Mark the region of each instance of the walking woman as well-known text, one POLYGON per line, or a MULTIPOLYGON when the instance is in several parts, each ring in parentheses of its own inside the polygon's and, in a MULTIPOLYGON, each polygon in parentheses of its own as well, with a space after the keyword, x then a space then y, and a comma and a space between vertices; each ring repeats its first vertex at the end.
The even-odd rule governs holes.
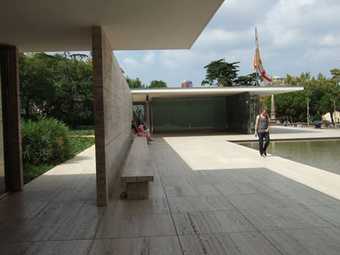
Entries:
POLYGON ((269 118, 268 114, 266 110, 264 110, 256 117, 255 130, 255 136, 258 136, 259 144, 259 152, 261 156, 267 156, 267 152, 266 151, 268 146, 270 142, 269 127, 269 118))

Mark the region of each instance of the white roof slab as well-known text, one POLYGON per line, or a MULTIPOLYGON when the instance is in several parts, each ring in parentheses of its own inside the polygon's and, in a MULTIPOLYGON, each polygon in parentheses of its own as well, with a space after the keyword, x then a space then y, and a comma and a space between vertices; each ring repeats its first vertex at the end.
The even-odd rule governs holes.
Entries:
POLYGON ((305 88, 301 87, 293 87, 286 86, 282 87, 235 87, 213 88, 183 88, 149 89, 135 89, 131 90, 132 97, 134 102, 145 102, 148 95, 149 100, 153 98, 165 98, 184 97, 207 96, 227 96, 244 93, 248 92, 253 95, 266 96, 270 95, 301 91, 305 88))
POLYGON ((0 44, 17 45, 21 51, 38 51, 91 50, 91 26, 102 26, 108 35, 114 50, 172 49, 181 49, 190 48, 209 21, 223 2, 222 0, 101 0, 1 0, 0 15, 0 44))

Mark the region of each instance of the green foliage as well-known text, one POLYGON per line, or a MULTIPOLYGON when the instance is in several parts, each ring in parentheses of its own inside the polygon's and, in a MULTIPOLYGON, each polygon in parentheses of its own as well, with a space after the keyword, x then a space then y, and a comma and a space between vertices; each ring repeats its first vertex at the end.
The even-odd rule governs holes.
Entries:
POLYGON ((55 166, 51 164, 42 164, 36 165, 28 164, 28 163, 24 165, 24 182, 25 184, 49 170, 55 166))
POLYGON ((216 85, 220 87, 226 87, 233 86, 234 83, 237 78, 237 76, 239 69, 239 65, 238 67, 239 62, 235 62, 229 63, 224 60, 226 59, 218 59, 220 60, 213 61, 209 64, 204 67, 206 70, 206 75, 205 80, 202 81, 202 85, 208 84, 211 85, 216 85))
MULTIPOLYGON (((304 91, 293 93, 275 95, 276 109, 276 113, 279 118, 283 119, 287 119, 294 122, 306 122, 307 118, 307 104, 309 104, 310 119, 312 120, 316 119, 320 120, 319 116, 330 112, 332 119, 334 111, 340 109, 340 88, 334 78, 329 79, 320 74, 316 77, 314 77, 308 73, 303 73, 299 76, 295 76, 287 75, 284 83, 295 86, 304 86, 304 91)), ((266 103, 269 110, 270 108, 270 98, 267 98, 266 103)))
POLYGON ((167 85, 164 81, 160 80, 155 80, 151 81, 151 82, 149 86, 149 88, 166 88, 167 86, 167 85))
POLYGON ((74 136, 72 137, 70 137, 71 151, 71 156, 74 156, 84 150, 91 146, 95 143, 95 137, 74 136))
POLYGON ((145 86, 141 81, 139 78, 134 79, 128 78, 126 79, 130 89, 146 88, 145 87, 145 86))
POLYGON ((259 86, 258 82, 259 78, 257 73, 251 73, 247 75, 240 76, 238 75, 239 69, 239 62, 235 62, 229 63, 224 60, 226 59, 220 59, 212 62, 203 68, 207 69, 206 70, 206 75, 205 80, 202 81, 202 85, 216 85, 220 87, 239 86, 259 86))
POLYGON ((23 150, 24 172, 24 179, 25 183, 44 173, 58 164, 73 157, 78 153, 93 145, 95 141, 93 134, 93 130, 74 130, 70 131, 64 124, 54 119, 41 119, 37 121, 23 121, 22 126, 22 142, 23 150))
POLYGON ((94 130, 95 129, 76 129, 74 130, 70 130, 69 135, 72 136, 93 136, 95 135, 94 130))
POLYGON ((35 53, 37 54, 20 55, 20 74, 21 96, 22 114, 24 119, 37 119, 43 117, 53 117, 73 127, 80 125, 93 125, 94 121, 93 110, 92 75, 92 66, 91 61, 82 58, 80 59, 66 55, 56 55, 52 56, 44 53, 35 53))
POLYGON ((330 72, 332 76, 332 79, 340 80, 340 69, 334 68, 335 69, 331 69, 330 72))
MULTIPOLYGON (((278 118, 284 119, 293 122, 301 121, 305 122, 306 120, 306 98, 304 94, 304 92, 293 92, 295 93, 291 93, 275 95, 276 110, 276 114, 278 118)), ((270 97, 268 97, 267 102, 267 109, 271 109, 270 106, 270 97)))
POLYGON ((256 72, 247 75, 241 76, 238 77, 235 81, 236 84, 242 86, 258 86, 258 75, 256 72))
POLYGON ((54 119, 43 118, 37 121, 27 120, 29 121, 23 121, 22 126, 22 142, 23 158, 24 164, 30 164, 34 165, 45 164, 50 164, 62 162, 70 157, 71 153, 70 141, 68 135, 69 130, 64 124, 54 119))
POLYGON ((134 89, 149 88, 166 88, 167 86, 167 85, 164 81, 160 80, 155 80, 151 81, 150 85, 148 86, 145 84, 138 78, 134 79, 128 78, 126 79, 130 89, 134 89))

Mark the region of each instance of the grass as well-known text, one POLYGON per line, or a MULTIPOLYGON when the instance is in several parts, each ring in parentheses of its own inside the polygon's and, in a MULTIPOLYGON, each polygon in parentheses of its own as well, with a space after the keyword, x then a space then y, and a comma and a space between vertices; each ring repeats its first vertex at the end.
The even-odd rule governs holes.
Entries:
POLYGON ((92 129, 84 129, 80 130, 71 130, 70 132, 70 136, 90 136, 94 135, 94 130, 92 129))
POLYGON ((95 141, 95 138, 93 137, 79 137, 73 136, 75 137, 70 137, 71 149, 71 157, 73 157, 77 154, 93 145, 95 141))
MULTIPOLYGON (((67 159, 70 159, 82 151, 88 148, 94 144, 95 140, 94 136, 92 137, 87 137, 89 136, 93 134, 94 134, 93 130, 72 130, 69 135, 70 137, 71 150, 71 154, 69 158, 67 159)), ((26 164, 24 166, 24 182, 27 183, 37 177, 46 172, 55 166, 64 162, 59 162, 55 164, 42 164, 38 165, 26 164)))
POLYGON ((31 181, 35 178, 46 172, 55 166, 56 165, 44 164, 36 165, 28 164, 24 164, 24 182, 25 184, 31 181))

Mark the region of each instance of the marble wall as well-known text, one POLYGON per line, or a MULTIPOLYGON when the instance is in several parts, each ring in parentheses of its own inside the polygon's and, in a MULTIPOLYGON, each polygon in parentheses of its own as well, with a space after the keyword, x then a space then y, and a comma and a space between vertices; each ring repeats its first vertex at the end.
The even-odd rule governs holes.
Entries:
POLYGON ((94 27, 92 31, 93 57, 94 79, 94 101, 96 128, 95 132, 96 138, 96 162, 97 184, 97 202, 98 206, 106 206, 119 174, 126 157, 127 152, 131 143, 132 98, 128 85, 119 65, 114 56, 112 48, 104 30, 100 27, 94 27))

